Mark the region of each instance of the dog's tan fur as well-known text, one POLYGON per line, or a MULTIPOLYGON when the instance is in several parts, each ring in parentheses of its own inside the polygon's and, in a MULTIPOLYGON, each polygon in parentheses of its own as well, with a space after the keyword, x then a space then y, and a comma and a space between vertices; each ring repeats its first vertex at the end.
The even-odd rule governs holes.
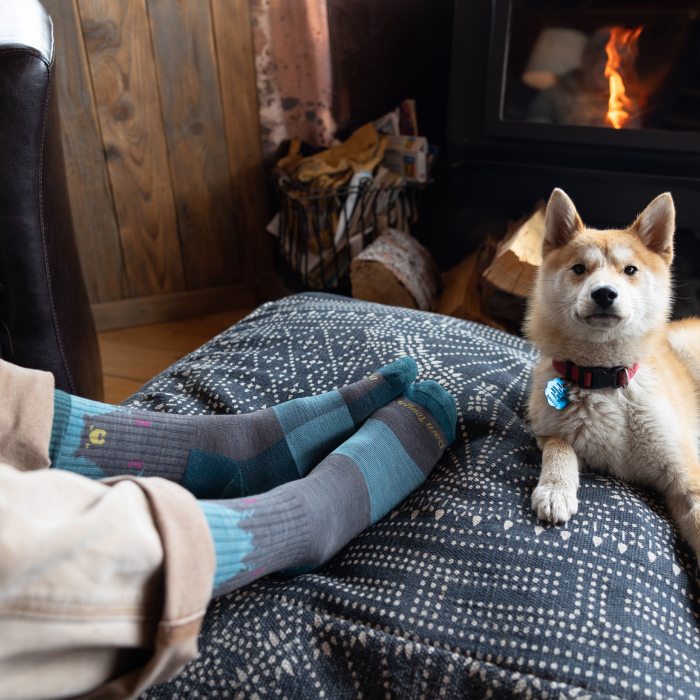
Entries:
POLYGON ((547 206, 542 264, 529 303, 525 332, 538 347, 542 356, 534 372, 529 404, 529 419, 542 450, 542 468, 539 482, 532 495, 532 506, 542 520, 564 524, 578 511, 579 468, 606 472, 627 481, 655 488, 663 493, 679 529, 700 560, 700 463, 697 453, 700 422, 700 318, 668 323, 672 299, 670 266, 672 261, 675 212, 670 193, 658 196, 627 230, 594 230, 585 227, 568 195, 555 189, 547 206), (547 382, 558 375, 552 366, 552 359, 569 360, 580 366, 630 367, 639 362, 639 370, 626 388, 587 390, 570 385, 569 406, 559 411, 548 404, 544 394, 547 382), (591 290, 600 286, 614 287, 618 294, 606 317, 591 296, 591 290), (575 274, 574 265, 584 265, 586 272, 575 274))

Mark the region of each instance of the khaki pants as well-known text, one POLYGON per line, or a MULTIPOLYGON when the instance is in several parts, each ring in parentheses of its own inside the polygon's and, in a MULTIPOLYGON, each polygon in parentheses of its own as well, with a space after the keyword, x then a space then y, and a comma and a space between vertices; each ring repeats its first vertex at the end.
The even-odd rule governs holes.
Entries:
POLYGON ((197 653, 196 640, 211 592, 215 561, 209 528, 193 496, 172 482, 156 478, 93 481, 66 471, 49 469, 48 448, 53 416, 53 376, 47 373, 23 369, 0 360, 0 698, 46 698, 61 697, 122 698, 135 696, 150 685, 172 676, 197 653))

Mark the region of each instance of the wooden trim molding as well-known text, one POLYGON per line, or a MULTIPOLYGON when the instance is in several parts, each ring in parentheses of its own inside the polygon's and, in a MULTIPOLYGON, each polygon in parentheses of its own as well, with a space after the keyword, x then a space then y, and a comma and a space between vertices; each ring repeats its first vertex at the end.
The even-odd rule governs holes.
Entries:
POLYGON ((91 307, 97 331, 101 331, 116 328, 177 320, 242 307, 251 307, 257 305, 259 297, 258 290, 254 285, 240 283, 202 289, 159 294, 150 296, 93 304, 91 307))

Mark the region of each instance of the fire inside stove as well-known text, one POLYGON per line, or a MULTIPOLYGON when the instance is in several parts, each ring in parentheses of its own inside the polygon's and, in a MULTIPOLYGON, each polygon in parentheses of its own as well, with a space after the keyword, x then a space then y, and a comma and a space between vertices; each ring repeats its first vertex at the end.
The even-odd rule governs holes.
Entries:
POLYGON ((621 27, 613 27, 610 31, 610 36, 605 48, 607 59, 604 74, 609 80, 609 92, 608 109, 604 120, 615 129, 624 128, 633 113, 639 109, 639 100, 636 104, 627 93, 624 76, 632 73, 637 52, 637 42, 644 26, 640 26, 635 29, 628 29, 621 27))
POLYGON ((612 4, 607 0, 572 0, 565 3, 554 0, 512 0, 506 52, 505 83, 501 101, 501 121, 596 127, 614 130, 646 129, 682 131, 700 131, 700 0, 666 0, 666 6, 640 0, 612 4))

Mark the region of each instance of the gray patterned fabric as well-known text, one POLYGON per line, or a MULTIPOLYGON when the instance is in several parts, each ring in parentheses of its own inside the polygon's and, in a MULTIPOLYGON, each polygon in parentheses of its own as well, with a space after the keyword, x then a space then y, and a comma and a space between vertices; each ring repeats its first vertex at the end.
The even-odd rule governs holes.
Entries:
POLYGON ((582 475, 579 513, 564 527, 542 526, 531 511, 529 498, 538 478, 539 453, 523 418, 527 386, 535 353, 525 341, 486 327, 433 314, 370 304, 327 295, 303 294, 267 304, 156 378, 127 402, 134 406, 179 413, 245 412, 354 381, 403 354, 413 354, 420 368, 419 379, 434 378, 455 395, 459 408, 458 437, 426 483, 386 518, 364 532, 321 571, 291 579, 269 577, 212 603, 200 639, 201 653, 176 679, 147 691, 145 698, 379 697, 394 698, 482 697, 603 698, 611 697, 700 698, 700 632, 697 613, 700 597, 692 553, 678 538, 656 496, 602 476, 582 475))

